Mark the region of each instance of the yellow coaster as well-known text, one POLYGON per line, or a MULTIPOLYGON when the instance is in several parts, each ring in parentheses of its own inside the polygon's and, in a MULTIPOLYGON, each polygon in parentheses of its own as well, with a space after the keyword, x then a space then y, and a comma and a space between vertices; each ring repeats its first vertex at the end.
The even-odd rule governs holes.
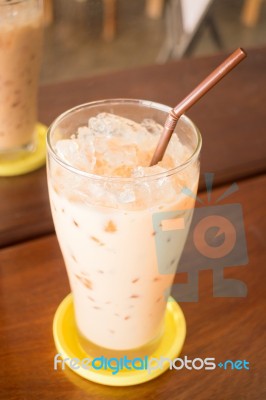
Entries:
MULTIPOLYGON (((61 355, 62 359, 68 359, 64 363, 70 367, 70 360, 74 358, 81 360, 88 358, 93 359, 90 355, 85 352, 79 344, 74 317, 74 311, 72 294, 69 294, 60 304, 55 314, 53 324, 53 334, 57 350, 61 355)), ((186 325, 184 315, 180 307, 173 298, 169 298, 167 305, 165 320, 165 328, 163 336, 158 347, 154 353, 149 356, 149 360, 153 357, 157 358, 164 357, 172 360, 178 357, 182 349, 186 334, 186 325)), ((86 379, 100 384, 114 386, 127 386, 140 384, 151 380, 159 376, 169 368, 168 363, 164 363, 161 369, 153 370, 149 372, 147 369, 137 370, 129 370, 123 369, 114 375, 110 369, 93 369, 90 365, 90 369, 81 368, 71 370, 86 379)), ((58 369, 62 365, 59 362, 58 369)))
POLYGON ((39 168, 45 164, 46 158, 46 139, 47 127, 40 123, 36 123, 36 143, 37 141, 36 147, 34 151, 24 152, 20 154, 17 158, 8 160, 0 161, 0 176, 4 177, 20 175, 33 171, 39 168))

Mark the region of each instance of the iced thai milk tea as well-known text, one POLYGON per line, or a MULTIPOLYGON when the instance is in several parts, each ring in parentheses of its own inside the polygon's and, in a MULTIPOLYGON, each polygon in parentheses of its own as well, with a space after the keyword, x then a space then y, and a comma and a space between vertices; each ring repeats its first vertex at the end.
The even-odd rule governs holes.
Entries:
POLYGON ((184 230, 179 242, 174 241, 174 236, 170 231, 161 244, 164 255, 163 265, 159 266, 156 248, 156 234, 153 222, 153 214, 167 211, 186 210, 190 219, 195 201, 183 194, 182 189, 186 187, 196 194, 199 175, 199 133, 190 120, 185 117, 181 119, 176 132, 172 137, 163 160, 153 167, 148 167, 159 138, 169 108, 149 102, 116 100, 82 105, 60 117, 50 129, 48 141, 49 151, 48 179, 51 207, 57 236, 64 257, 74 302, 76 322, 80 336, 93 346, 103 349, 126 353, 139 349, 145 349, 163 333, 167 298, 166 294, 171 285, 187 234, 188 226, 184 230))
POLYGON ((14 1, 9 1, 0 0, 0 105, 0 154, 3 153, 13 151, 33 145, 33 141, 35 126, 37 119, 37 93, 40 65, 42 37, 43 32, 42 19, 42 11, 41 2, 36 0, 14 1))

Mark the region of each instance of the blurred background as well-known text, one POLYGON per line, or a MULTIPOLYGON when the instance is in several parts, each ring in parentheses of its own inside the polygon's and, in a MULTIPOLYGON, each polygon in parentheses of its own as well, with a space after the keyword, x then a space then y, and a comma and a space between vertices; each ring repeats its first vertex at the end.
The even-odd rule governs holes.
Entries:
POLYGON ((44 55, 41 79, 41 83, 49 83, 99 74, 106 72, 157 63, 163 63, 173 59, 178 59, 184 57, 195 57, 217 53, 223 51, 230 51, 240 46, 248 48, 261 46, 266 44, 266 0, 260 0, 44 0, 45 6, 45 32, 44 55))

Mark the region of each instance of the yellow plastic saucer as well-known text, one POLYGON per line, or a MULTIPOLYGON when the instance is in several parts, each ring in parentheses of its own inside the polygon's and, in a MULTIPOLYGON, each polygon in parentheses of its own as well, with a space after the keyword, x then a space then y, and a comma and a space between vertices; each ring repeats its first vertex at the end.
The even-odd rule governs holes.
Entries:
MULTIPOLYGON (((94 359, 90 355, 85 352, 79 344, 74 317, 74 312, 72 294, 69 294, 60 304, 55 314, 53 324, 53 333, 56 349, 63 359, 69 358, 64 362, 69 368, 70 359, 77 358, 81 360, 86 358, 94 359)), ((154 357, 158 358, 163 357, 173 360, 180 354, 183 346, 186 334, 186 325, 184 315, 180 307, 173 298, 170 298, 167 305, 164 334, 157 349, 150 357, 154 357)), ((164 363, 162 369, 152 370, 150 373, 146 370, 126 370, 124 369, 113 375, 111 370, 105 369, 100 370, 80 368, 71 370, 86 379, 100 384, 114 386, 127 386, 140 384, 151 380, 159 376, 169 368, 168 363, 164 363)), ((61 368, 59 363, 58 368, 61 368)))
POLYGON ((34 151, 24 152, 19 156, 15 159, 5 160, 0 160, 0 176, 4 177, 21 175, 35 170, 46 164, 45 163, 46 159, 46 139, 47 127, 40 123, 36 123, 36 147, 34 151))

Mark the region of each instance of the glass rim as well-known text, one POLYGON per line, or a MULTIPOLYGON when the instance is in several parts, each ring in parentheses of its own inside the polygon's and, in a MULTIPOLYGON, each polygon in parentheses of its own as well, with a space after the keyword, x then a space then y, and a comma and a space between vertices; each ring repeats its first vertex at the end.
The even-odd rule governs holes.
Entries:
POLYGON ((98 100, 78 105, 60 114, 52 123, 48 128, 46 141, 47 143, 47 153, 57 162, 63 167, 71 172, 83 177, 99 181, 107 181, 125 182, 131 183, 139 181, 148 181, 170 176, 184 169, 196 160, 200 152, 202 145, 202 137, 198 128, 190 118, 183 114, 180 119, 182 119, 188 123, 194 130, 196 134, 197 142, 195 149, 187 160, 183 163, 173 168, 168 169, 165 171, 145 176, 137 177, 127 177, 115 176, 99 175, 89 172, 83 171, 69 164, 60 158, 55 151, 51 142, 51 135, 55 127, 67 116, 76 111, 84 109, 90 106, 94 106, 106 104, 129 104, 140 105, 166 112, 168 114, 172 108, 166 105, 160 103, 147 100, 124 98, 116 98, 112 99, 98 100))

